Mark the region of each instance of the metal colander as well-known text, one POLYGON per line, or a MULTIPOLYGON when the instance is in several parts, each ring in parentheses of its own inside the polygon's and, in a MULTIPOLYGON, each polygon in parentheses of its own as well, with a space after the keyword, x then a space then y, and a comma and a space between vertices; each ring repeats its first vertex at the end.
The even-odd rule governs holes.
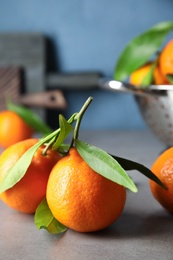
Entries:
POLYGON ((173 146, 173 85, 152 85, 145 89, 140 89, 128 83, 123 83, 115 80, 109 81, 101 82, 100 87, 108 90, 117 91, 125 93, 129 93, 133 94, 138 106, 142 116, 149 127, 158 138, 167 146, 173 146))
POLYGON ((173 146, 173 91, 171 90, 166 91, 166 89, 163 94, 164 95, 154 96, 155 95, 143 97, 137 95, 136 94, 135 99, 138 105, 142 116, 147 124, 158 138, 164 143, 168 146, 173 146))

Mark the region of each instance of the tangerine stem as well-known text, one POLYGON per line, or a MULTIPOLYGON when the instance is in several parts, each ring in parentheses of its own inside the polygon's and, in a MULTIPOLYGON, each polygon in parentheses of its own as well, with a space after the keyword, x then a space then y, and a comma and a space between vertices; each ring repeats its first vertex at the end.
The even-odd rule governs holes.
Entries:
POLYGON ((42 155, 45 156, 46 156, 47 151, 49 148, 54 142, 56 138, 56 136, 54 136, 49 143, 46 144, 44 150, 43 148, 42 155))
MULTIPOLYGON (((45 148, 42 153, 44 154, 42 155, 45 155, 48 149, 54 142, 59 134, 61 130, 59 127, 58 129, 57 129, 53 132, 44 138, 43 137, 43 141, 42 144, 46 143, 48 140, 48 142, 45 148)), ((67 122, 71 124, 75 121, 77 120, 76 117, 78 113, 74 113, 68 120, 67 122)))
POLYGON ((94 98, 90 96, 86 101, 79 112, 78 113, 76 123, 74 130, 73 141, 72 139, 71 148, 73 145, 73 143, 75 139, 78 139, 79 130, 82 119, 85 112, 92 101, 93 99, 94 98))

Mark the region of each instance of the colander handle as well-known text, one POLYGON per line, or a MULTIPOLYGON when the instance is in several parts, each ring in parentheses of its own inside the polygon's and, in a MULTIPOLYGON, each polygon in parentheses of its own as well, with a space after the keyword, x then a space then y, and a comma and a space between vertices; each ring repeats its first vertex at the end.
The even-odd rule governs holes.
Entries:
POLYGON ((99 83, 99 86, 104 89, 118 92, 127 93, 139 96, 150 96, 152 95, 157 96, 164 95, 165 93, 165 91, 148 90, 147 88, 144 89, 138 88, 128 83, 120 82, 122 81, 112 80, 105 80, 101 79, 99 83))

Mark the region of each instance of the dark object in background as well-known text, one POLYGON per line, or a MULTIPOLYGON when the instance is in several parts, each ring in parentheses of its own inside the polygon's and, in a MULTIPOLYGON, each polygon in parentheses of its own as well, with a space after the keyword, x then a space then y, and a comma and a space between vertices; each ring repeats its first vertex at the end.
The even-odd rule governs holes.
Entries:
MULTIPOLYGON (((46 109, 47 105, 45 103, 45 107, 41 108, 37 104, 37 108, 34 108, 35 112, 51 126, 54 128, 55 120, 61 112, 65 115, 67 104, 63 90, 65 85, 65 89, 78 89, 82 90, 95 87, 95 83, 99 77, 97 72, 77 72, 66 74, 60 73, 59 65, 57 61, 57 54, 53 42, 50 38, 45 37, 40 33, 0 33, 0 68, 5 68, 9 67, 15 69, 20 68, 24 73, 24 82, 20 83, 20 87, 22 90, 22 94, 26 94, 29 95, 46 91, 56 90, 56 94, 60 98, 56 100, 52 95, 49 101, 53 103, 55 111, 51 109, 46 109), (57 103, 53 102, 57 100, 57 103)), ((30 96, 32 101, 34 101, 34 96, 30 96)), ((18 98, 20 94, 16 91, 18 98)), ((33 102, 29 104, 33 106, 33 102)), ((19 88, 17 85, 15 89, 19 88)))
MULTIPOLYGON (((20 90, 22 94, 31 94, 38 93, 46 91, 45 72, 50 69, 46 65, 46 41, 44 36, 40 33, 0 33, 0 69, 7 69, 8 66, 15 74, 15 79, 20 81, 12 86, 16 88, 16 93, 12 93, 18 97, 19 97, 19 84, 21 89, 20 90), (24 81, 19 80, 19 75, 16 74, 21 73, 21 69, 24 74, 24 81)), ((66 102, 64 97, 62 91, 58 90, 58 94, 60 98, 60 100, 65 102, 64 104, 60 103, 57 104, 57 108, 60 107, 65 110, 66 106, 66 102)), ((46 112, 45 108, 38 108, 34 109, 36 113, 38 113, 41 118, 45 119, 46 112)), ((2 84, 0 87, 2 97, 2 84)), ((54 63, 49 62, 49 66, 54 63)))

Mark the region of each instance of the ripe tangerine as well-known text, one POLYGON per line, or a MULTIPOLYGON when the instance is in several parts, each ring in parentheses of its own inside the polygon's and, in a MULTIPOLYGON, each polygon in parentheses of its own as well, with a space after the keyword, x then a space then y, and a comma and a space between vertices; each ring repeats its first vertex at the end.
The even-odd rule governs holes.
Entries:
POLYGON ((9 110, 5 110, 0 112, 0 146, 3 146, 1 147, 6 148, 12 145, 13 144, 26 139, 31 138, 33 133, 33 129, 27 124, 24 121, 19 115, 14 112, 9 110))
MULTIPOLYGON (((145 77, 146 77, 150 70, 152 65, 152 63, 149 63, 145 65, 134 71, 130 76, 129 82, 134 85, 137 86, 142 86, 142 83, 145 77)), ((153 83, 157 85, 165 84, 169 84, 169 82, 165 76, 163 75, 159 66, 156 66, 156 67, 153 72, 153 83)))
POLYGON ((160 68, 162 72, 162 73, 165 77, 168 74, 173 74, 173 39, 169 41, 166 45, 161 52, 159 60, 160 68))
POLYGON ((173 148, 171 147, 164 152, 156 159, 151 168, 152 172, 158 177, 167 188, 167 190, 163 188, 153 181, 151 179, 149 182, 151 191, 155 199, 169 212, 173 214, 173 148))
MULTIPOLYGON (((0 194, 1 200, 10 207, 19 211, 26 213, 34 213, 36 209, 42 200, 46 195, 46 191, 47 183, 51 170, 60 158, 60 155, 56 152, 51 150, 51 148, 47 150, 46 155, 41 154, 45 146, 41 146, 36 152, 26 173, 21 180, 17 183, 11 188, 7 190, 0 194)), ((1 154, 0 159, 0 186, 3 179, 6 175, 8 171, 28 149, 38 142, 38 139, 28 139, 17 143, 9 147, 1 154)))
POLYGON ((67 227, 80 232, 90 232, 103 229, 115 222, 122 212, 126 201, 126 189, 122 186, 109 180, 92 170, 82 158, 77 151, 76 148, 71 148, 68 155, 60 159, 58 163, 52 169, 48 182, 46 196, 49 207, 52 213, 57 220, 67 227))

